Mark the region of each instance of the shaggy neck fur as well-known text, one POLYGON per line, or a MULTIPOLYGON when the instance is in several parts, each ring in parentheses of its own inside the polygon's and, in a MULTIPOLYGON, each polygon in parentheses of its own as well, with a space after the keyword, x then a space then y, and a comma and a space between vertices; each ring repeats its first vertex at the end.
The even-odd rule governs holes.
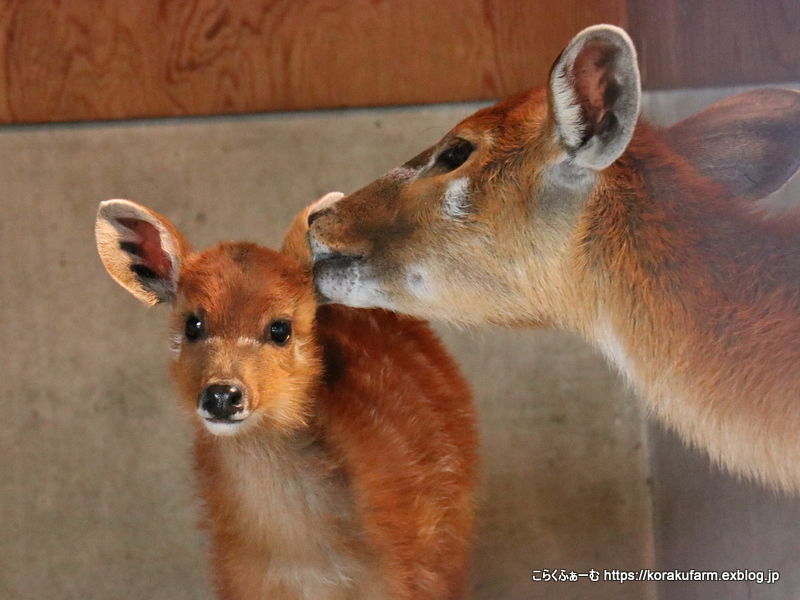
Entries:
POLYGON ((576 241, 582 267, 581 286, 592 292, 596 313, 579 327, 605 352, 666 422, 744 475, 762 472, 765 483, 800 492, 800 403, 797 398, 800 382, 800 246, 797 219, 770 220, 751 212, 712 182, 699 179, 687 162, 671 153, 648 126, 640 125, 628 151, 609 169, 586 208, 576 241))
POLYGON ((379 563, 360 539, 351 532, 362 529, 344 472, 331 458, 327 448, 307 429, 288 434, 271 430, 262 423, 260 429, 233 436, 214 436, 202 429, 197 430, 196 461, 200 491, 209 513, 216 517, 206 524, 212 536, 212 560, 228 560, 230 568, 216 571, 226 573, 230 578, 216 582, 221 599, 268 598, 272 600, 330 600, 386 597, 379 563))

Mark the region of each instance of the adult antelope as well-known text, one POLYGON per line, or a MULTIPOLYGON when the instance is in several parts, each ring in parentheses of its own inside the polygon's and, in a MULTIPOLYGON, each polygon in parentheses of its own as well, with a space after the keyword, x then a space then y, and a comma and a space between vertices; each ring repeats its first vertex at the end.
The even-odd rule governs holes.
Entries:
POLYGON ((477 453, 477 433, 469 386, 435 335, 423 321, 381 310, 356 310, 341 306, 317 307, 309 267, 303 267, 305 214, 287 235, 286 251, 295 258, 248 243, 223 243, 196 254, 169 220, 133 202, 113 199, 100 205, 96 227, 98 250, 110 275, 144 304, 171 303, 173 350, 171 373, 180 390, 180 401, 195 425, 195 471, 211 541, 213 578, 220 600, 456 600, 466 597, 477 453))
POLYGON ((586 29, 573 39, 553 65, 548 88, 530 91, 480 111, 460 123, 436 145, 356 193, 316 207, 309 215, 317 290, 331 301, 362 307, 384 307, 427 318, 520 326, 542 322, 577 332, 602 350, 667 424, 733 470, 784 490, 800 491, 800 224, 795 216, 772 220, 754 212, 752 200, 776 190, 797 169, 800 156, 800 93, 782 90, 760 90, 728 99, 665 131, 638 120, 640 83, 634 47, 624 30, 604 24, 586 29))

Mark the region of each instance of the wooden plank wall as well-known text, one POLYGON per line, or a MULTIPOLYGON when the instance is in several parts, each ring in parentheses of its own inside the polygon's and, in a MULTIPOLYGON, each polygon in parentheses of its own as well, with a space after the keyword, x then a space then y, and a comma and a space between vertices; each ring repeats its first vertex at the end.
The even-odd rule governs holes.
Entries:
POLYGON ((644 86, 651 89, 791 82, 800 80, 800 0, 628 0, 628 28, 638 50, 644 86))
POLYGON ((0 0, 0 123, 50 122, 446 102, 497 98, 544 82, 551 62, 575 33, 587 25, 604 22, 627 26, 639 49, 645 87, 656 88, 800 80, 800 2, 796 0, 95 0, 0 0))
POLYGON ((625 0, 61 0, 0 0, 0 122, 41 122, 230 113, 338 107, 427 103, 495 98, 544 82, 551 62, 578 29, 601 21, 625 25, 625 0))

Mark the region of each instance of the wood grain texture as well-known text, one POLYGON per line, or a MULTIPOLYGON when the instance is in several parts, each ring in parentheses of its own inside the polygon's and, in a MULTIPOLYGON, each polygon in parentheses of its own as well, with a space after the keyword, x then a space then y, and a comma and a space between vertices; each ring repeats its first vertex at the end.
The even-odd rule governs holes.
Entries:
POLYGON ((624 25, 625 0, 404 0, 161 0, 0 0, 0 122, 42 122, 229 113, 355 106, 409 104, 494 98, 545 82, 550 64, 577 30, 600 21, 624 25))
POLYGON ((646 88, 703 87, 752 83, 778 83, 800 80, 800 3, 796 0, 628 0, 628 16, 629 30, 638 50, 643 77, 643 84, 646 88))

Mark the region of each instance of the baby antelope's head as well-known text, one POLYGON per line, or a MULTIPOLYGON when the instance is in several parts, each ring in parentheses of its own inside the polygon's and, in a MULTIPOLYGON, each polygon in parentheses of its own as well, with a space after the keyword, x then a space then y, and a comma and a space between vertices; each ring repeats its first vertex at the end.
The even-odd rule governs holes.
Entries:
POLYGON ((262 425, 280 431, 291 431, 305 423, 311 389, 318 378, 320 363, 313 333, 316 305, 309 271, 294 259, 250 243, 223 243, 201 253, 192 253, 186 241, 168 220, 137 204, 120 199, 101 203, 96 224, 97 248, 111 277, 148 306, 163 302, 172 304, 172 375, 180 387, 182 402, 213 435, 234 435, 262 425))

